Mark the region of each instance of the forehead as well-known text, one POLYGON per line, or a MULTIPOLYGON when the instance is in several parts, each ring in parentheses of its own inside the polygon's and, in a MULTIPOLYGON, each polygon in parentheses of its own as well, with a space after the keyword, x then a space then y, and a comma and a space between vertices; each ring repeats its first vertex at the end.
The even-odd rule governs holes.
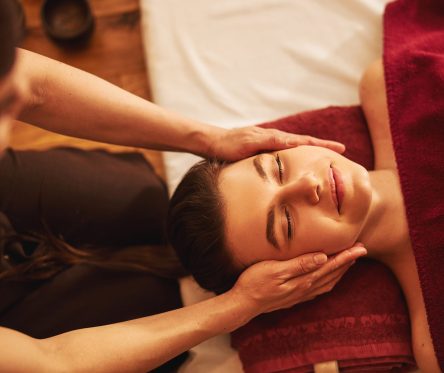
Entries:
MULTIPOLYGON (((221 172, 219 179, 219 190, 224 200, 225 210, 225 234, 227 238, 228 248, 232 253, 235 259, 243 265, 248 265, 255 261, 262 259, 270 259, 270 251, 277 250, 266 240, 266 226, 267 210, 272 197, 271 185, 263 180, 258 174, 253 164, 253 157, 235 163, 228 166, 221 172)), ((270 162, 274 159, 270 156, 266 156, 265 160, 270 162)))

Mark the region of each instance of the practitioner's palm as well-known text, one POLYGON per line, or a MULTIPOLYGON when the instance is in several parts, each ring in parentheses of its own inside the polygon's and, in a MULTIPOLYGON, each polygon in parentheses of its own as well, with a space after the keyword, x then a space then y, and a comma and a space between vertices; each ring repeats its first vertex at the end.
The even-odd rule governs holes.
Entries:
POLYGON ((357 258, 366 254, 366 249, 360 245, 344 251, 331 258, 321 266, 314 261, 315 254, 308 254, 286 261, 266 261, 255 264, 246 270, 240 277, 233 290, 250 302, 252 307, 257 307, 257 313, 269 312, 283 308, 287 308, 299 303, 310 300, 323 293, 330 291, 357 258))
POLYGON ((254 126, 229 130, 214 142, 209 151, 209 155, 214 157, 231 161, 239 160, 261 152, 268 151, 280 150, 302 145, 313 145, 325 147, 340 153, 346 149, 343 145, 334 141, 323 140, 309 136, 293 134, 274 129, 266 129, 254 126))

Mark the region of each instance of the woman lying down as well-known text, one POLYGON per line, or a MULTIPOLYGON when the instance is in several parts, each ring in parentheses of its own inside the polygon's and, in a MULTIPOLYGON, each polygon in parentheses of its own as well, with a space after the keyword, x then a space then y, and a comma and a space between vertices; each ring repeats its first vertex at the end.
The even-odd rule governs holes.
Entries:
POLYGON ((321 249, 330 256, 358 242, 363 242, 370 256, 382 262, 390 268, 396 276, 405 294, 411 320, 413 349, 418 366, 422 372, 440 372, 430 334, 420 284, 409 234, 404 204, 390 132, 382 63, 378 62, 368 68, 361 81, 360 90, 361 103, 368 124, 375 155, 375 170, 370 172, 360 165, 328 149, 311 146, 303 146, 283 151, 262 154, 231 164, 212 161, 204 161, 194 166, 183 179, 172 199, 169 218, 170 239, 184 265, 204 288, 220 293, 232 286, 240 273, 255 262, 268 259, 284 260, 321 249))

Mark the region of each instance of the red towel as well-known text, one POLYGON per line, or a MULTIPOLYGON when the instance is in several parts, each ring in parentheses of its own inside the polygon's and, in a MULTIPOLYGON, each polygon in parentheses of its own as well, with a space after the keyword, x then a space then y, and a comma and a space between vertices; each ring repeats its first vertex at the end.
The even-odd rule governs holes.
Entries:
MULTIPOLYGON (((403 296, 398 284, 389 270, 379 263, 371 260, 360 260, 344 277, 331 293, 321 296, 310 302, 289 309, 260 316, 232 334, 232 345, 237 349, 246 372, 290 372, 299 373, 312 372, 314 363, 338 359, 341 370, 351 372, 388 372, 395 368, 410 368, 414 366, 411 348, 409 319, 403 296)), ((312 135, 323 138, 335 139, 348 145, 345 156, 363 165, 369 169, 373 169, 373 152, 367 126, 360 107, 339 108, 331 107, 326 109, 308 112, 284 118, 262 126, 284 129, 290 132, 312 135)))
POLYGON ((444 372, 444 200, 443 196, 444 188, 444 0, 403 0, 387 5, 384 20, 384 62, 391 129, 405 203, 411 240, 413 246, 427 313, 428 320, 436 354, 441 368, 444 372))

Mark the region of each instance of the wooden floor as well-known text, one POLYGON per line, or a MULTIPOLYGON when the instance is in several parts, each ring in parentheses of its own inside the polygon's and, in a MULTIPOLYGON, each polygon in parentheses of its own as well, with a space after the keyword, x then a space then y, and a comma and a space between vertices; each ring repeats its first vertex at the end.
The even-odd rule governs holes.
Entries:
MULTIPOLYGON (((40 11, 43 0, 22 0, 26 15, 27 31, 21 47, 44 55, 66 63, 97 75, 143 98, 150 99, 150 94, 147 76, 147 70, 142 47, 139 0, 90 0, 91 7, 95 18, 95 30, 89 43, 85 48, 77 50, 62 48, 50 40, 45 34, 41 26, 40 11)), ((111 151, 132 151, 136 149, 107 145, 58 135, 18 122, 14 125, 11 141, 13 147, 19 149, 44 149, 55 146, 74 146, 88 149, 95 148, 105 148, 111 151)), ((160 176, 165 177, 161 152, 140 150, 149 159, 160 176)))

